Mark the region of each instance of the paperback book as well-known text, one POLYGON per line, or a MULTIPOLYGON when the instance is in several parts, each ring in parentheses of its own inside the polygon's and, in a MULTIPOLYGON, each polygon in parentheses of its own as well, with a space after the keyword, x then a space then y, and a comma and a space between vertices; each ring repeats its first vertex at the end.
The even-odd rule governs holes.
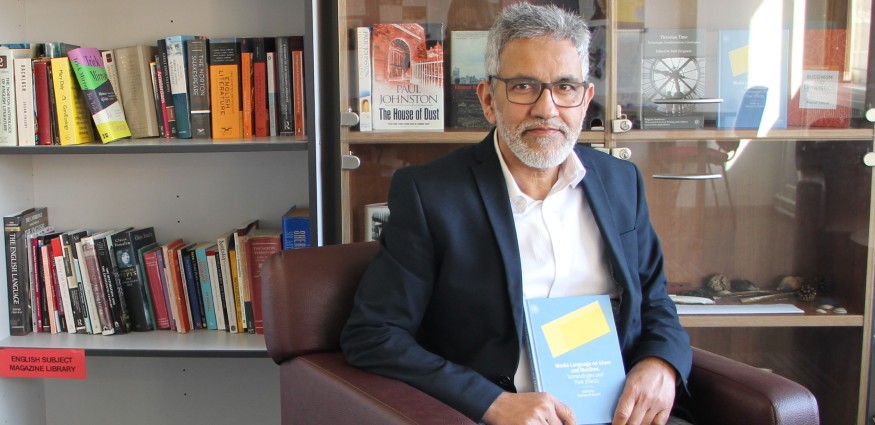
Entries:
POLYGON ((414 23, 393 24, 388 22, 373 25, 371 37, 372 71, 373 78, 372 91, 372 117, 374 130, 442 130, 444 126, 443 55, 443 25, 422 25, 414 23))
POLYGON ((606 295, 527 299, 524 308, 528 330, 527 335, 535 390, 549 393, 567 405, 574 411, 578 424, 597 424, 610 423, 625 383, 625 372, 610 300, 606 295))
POLYGON ((844 128, 850 125, 852 97, 846 78, 847 31, 843 29, 806 29, 804 33, 804 45, 801 50, 802 64, 801 74, 795 77, 800 81, 799 89, 791 96, 788 112, 788 125, 806 127, 823 127, 844 128))
POLYGON ((102 143, 109 143, 132 135, 125 119, 124 111, 121 104, 117 98, 104 66, 101 54, 97 48, 82 47, 68 51, 68 56, 77 81, 87 101, 87 105, 96 126, 102 143))
POLYGON ((644 33, 642 50, 641 85, 642 104, 641 125, 642 129, 695 129, 704 127, 704 115, 699 109, 703 106, 700 102, 705 96, 706 63, 704 45, 704 34, 694 29, 650 29, 644 33))
POLYGON ((450 51, 451 83, 448 106, 449 127, 460 128, 485 129, 492 127, 485 117, 477 93, 477 87, 480 81, 486 78, 485 71, 484 56, 488 31, 452 31, 450 39, 450 51))

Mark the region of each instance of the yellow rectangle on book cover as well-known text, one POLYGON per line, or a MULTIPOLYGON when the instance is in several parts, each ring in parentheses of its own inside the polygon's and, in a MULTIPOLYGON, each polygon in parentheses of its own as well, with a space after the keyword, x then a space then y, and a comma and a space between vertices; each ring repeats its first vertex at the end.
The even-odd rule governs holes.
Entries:
POLYGON ((610 332, 610 328, 600 304, 596 301, 543 325, 542 330, 553 357, 555 358, 610 332))

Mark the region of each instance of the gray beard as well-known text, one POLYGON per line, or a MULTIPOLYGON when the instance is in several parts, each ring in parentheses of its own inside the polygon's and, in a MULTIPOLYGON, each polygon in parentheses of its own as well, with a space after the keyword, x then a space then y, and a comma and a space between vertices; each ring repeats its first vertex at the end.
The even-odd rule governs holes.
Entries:
POLYGON ((499 135, 505 142, 513 154, 526 166, 537 169, 547 169, 555 167, 565 161, 573 149, 580 131, 573 131, 563 123, 558 124, 565 137, 561 144, 554 146, 555 141, 546 137, 540 137, 533 140, 533 144, 543 149, 533 148, 522 139, 522 135, 525 130, 542 124, 546 121, 535 121, 522 123, 513 129, 509 129, 504 123, 501 113, 496 113, 499 135))

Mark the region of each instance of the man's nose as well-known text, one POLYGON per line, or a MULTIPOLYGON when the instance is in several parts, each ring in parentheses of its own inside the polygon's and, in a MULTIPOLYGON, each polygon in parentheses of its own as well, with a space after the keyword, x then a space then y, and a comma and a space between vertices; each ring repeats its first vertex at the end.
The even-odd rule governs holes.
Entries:
POLYGON ((531 115, 541 118, 551 118, 558 115, 558 108, 555 104, 551 88, 544 86, 541 91, 540 96, 532 106, 531 115))

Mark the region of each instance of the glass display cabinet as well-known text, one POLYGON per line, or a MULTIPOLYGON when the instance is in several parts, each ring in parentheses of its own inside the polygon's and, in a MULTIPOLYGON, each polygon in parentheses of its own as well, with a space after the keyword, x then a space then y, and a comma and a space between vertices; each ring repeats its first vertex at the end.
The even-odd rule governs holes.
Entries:
MULTIPOLYGON (((651 215, 664 249, 670 293, 715 297, 719 306, 743 306, 742 313, 682 314, 681 319, 694 345, 788 377, 810 388, 819 400, 823 424, 866 422, 872 312, 872 202, 873 124, 865 116, 875 103, 870 53, 871 0, 742 0, 731 2, 703 0, 552 1, 589 18, 593 42, 590 54, 590 80, 597 90, 579 141, 638 164, 645 179, 651 215), (745 305, 768 306, 788 303, 796 313, 748 312, 745 305), (708 282, 715 279, 729 291, 716 297, 708 282)), ((495 13, 510 0, 346 0, 338 3, 339 107, 352 125, 340 128, 340 151, 352 164, 340 172, 343 241, 359 241, 365 237, 364 212, 366 205, 385 201, 392 173, 401 167, 426 161, 463 145, 480 141, 489 129, 460 117, 478 117, 479 103, 459 90, 476 84, 479 69, 467 71, 461 57, 460 31, 487 30, 495 13), (442 23, 444 66, 444 130, 416 131, 363 131, 355 118, 360 117, 356 28, 385 23, 442 23)))

